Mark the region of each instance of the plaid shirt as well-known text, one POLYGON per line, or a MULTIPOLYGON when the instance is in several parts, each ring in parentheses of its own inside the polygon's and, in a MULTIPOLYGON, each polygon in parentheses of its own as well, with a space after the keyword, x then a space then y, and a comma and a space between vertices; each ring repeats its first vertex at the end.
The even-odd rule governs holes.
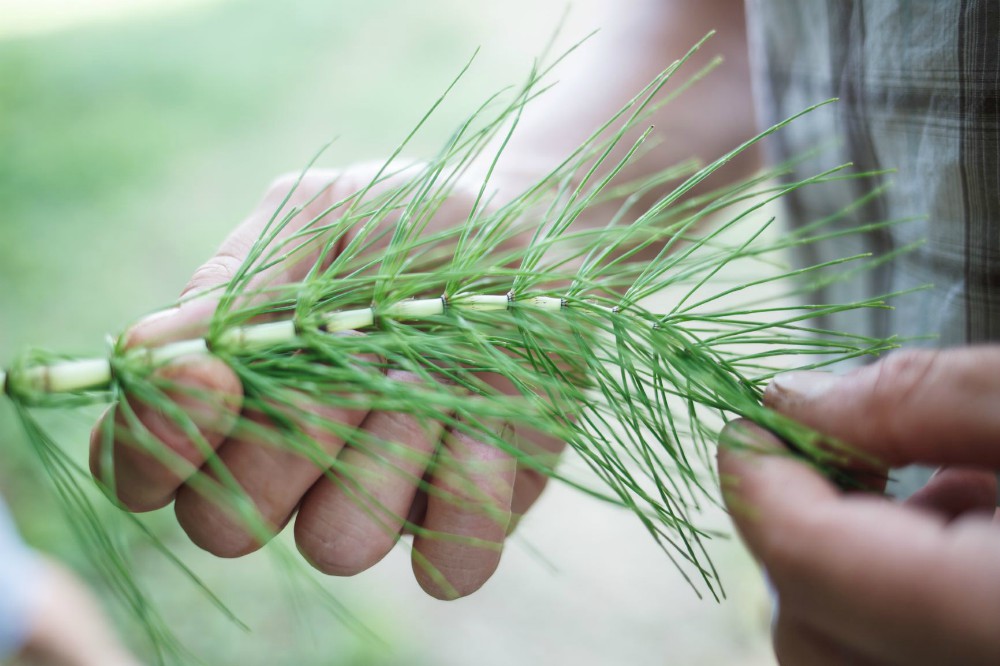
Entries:
POLYGON ((1000 340, 1000 1, 989 0, 748 0, 748 23, 760 121, 770 125, 821 100, 838 97, 841 101, 803 118, 776 135, 769 147, 773 159, 787 159, 821 147, 828 148, 795 169, 803 177, 843 162, 853 162, 861 171, 895 169, 891 175, 802 190, 786 201, 793 221, 808 222, 840 210, 885 180, 891 181, 887 193, 853 212, 845 225, 896 219, 913 220, 842 243, 804 249, 806 261, 819 262, 859 252, 884 253, 924 238, 927 243, 863 277, 865 284, 837 284, 821 297, 839 302, 933 283, 933 289, 896 300, 896 309, 827 322, 830 326, 872 334, 935 335, 939 346, 1000 340))

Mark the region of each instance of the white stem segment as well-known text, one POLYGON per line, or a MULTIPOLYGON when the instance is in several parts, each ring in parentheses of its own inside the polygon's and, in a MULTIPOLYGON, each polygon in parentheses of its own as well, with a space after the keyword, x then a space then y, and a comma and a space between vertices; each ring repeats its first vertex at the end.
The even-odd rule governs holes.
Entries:
MULTIPOLYGON (((445 297, 402 301, 379 308, 366 308, 333 312, 321 317, 321 331, 332 333, 362 329, 372 326, 378 316, 401 320, 419 320, 441 315, 451 308, 469 311, 501 311, 521 306, 552 312, 567 307, 566 300, 557 297, 539 296, 516 299, 511 295, 466 295, 449 299, 445 297)), ((23 381, 33 390, 45 393, 69 393, 105 387, 111 382, 112 372, 108 359, 87 359, 61 362, 27 369, 19 382, 23 381)), ((220 347, 238 351, 263 348, 295 340, 298 334, 295 324, 291 319, 233 328, 222 334, 217 343, 220 347)), ((131 354, 144 355, 150 367, 157 367, 181 357, 209 353, 208 345, 204 339, 193 339, 170 343, 162 346, 132 350, 131 354)), ((4 386, 9 375, 0 369, 0 387, 4 386)))
POLYGON ((175 359, 185 356, 193 356, 202 355, 208 352, 207 345, 204 339, 194 339, 176 342, 159 347, 144 348, 151 366, 155 367, 175 359))
POLYGON ((87 359, 61 362, 47 366, 39 366, 28 369, 25 373, 25 380, 32 389, 46 393, 57 393, 72 392, 105 386, 110 383, 112 375, 110 362, 106 359, 87 359))
POLYGON ((459 298, 455 300, 455 306, 472 311, 495 311, 506 310, 510 308, 513 301, 511 297, 506 295, 476 295, 459 298))
POLYGON ((296 332, 294 322, 290 320, 234 328, 220 335, 219 343, 222 347, 243 349, 252 348, 259 348, 286 342, 295 338, 296 332))
POLYGON ((327 315, 323 318, 322 328, 327 332, 332 333, 348 331, 368 327, 373 325, 375 317, 373 308, 365 308, 363 309, 351 310, 335 312, 327 315))

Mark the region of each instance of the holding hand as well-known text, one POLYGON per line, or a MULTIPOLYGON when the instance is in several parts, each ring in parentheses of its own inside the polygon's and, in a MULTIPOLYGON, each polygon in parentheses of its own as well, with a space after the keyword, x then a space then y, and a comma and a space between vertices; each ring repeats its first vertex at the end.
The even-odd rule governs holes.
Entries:
MULTIPOLYGON (((304 557, 319 570, 336 575, 356 575, 387 555, 405 529, 415 533, 413 568, 417 580, 428 593, 443 599, 462 596, 477 590, 497 568, 504 539, 516 520, 538 497, 547 476, 518 464, 514 455, 451 424, 427 421, 405 413, 364 409, 361 396, 348 408, 304 400, 293 408, 275 399, 276 413, 249 406, 238 374, 219 357, 201 354, 178 358, 155 372, 169 385, 165 392, 199 429, 201 445, 174 419, 132 394, 125 397, 139 424, 157 442, 158 456, 135 439, 136 427, 121 408, 115 412, 114 442, 107 439, 110 423, 98 424, 92 438, 92 469, 131 511, 150 511, 173 502, 179 523, 197 545, 221 557, 238 557, 254 551, 295 517, 295 540, 304 557), (245 516, 198 487, 197 480, 227 480, 242 491, 258 526, 252 529, 245 516), (290 422, 294 431, 304 434, 312 454, 284 440, 277 420, 290 422), (364 432, 368 446, 351 446, 349 431, 364 432)), ((311 171, 297 186, 295 178, 278 180, 252 215, 233 232, 216 255, 195 272, 176 309, 143 321, 125 335, 128 348, 148 348, 204 336, 226 283, 240 272, 257 238, 267 235, 272 219, 294 214, 271 244, 289 243, 283 259, 253 275, 252 290, 275 289, 301 281, 313 266, 335 259, 339 250, 324 247, 323 235, 311 229, 333 227, 358 191, 371 198, 392 186, 394 178, 376 177, 379 169, 364 166, 343 172, 311 171)), ((473 209, 476 192, 455 188, 449 198, 438 203, 424 230, 427 236, 462 225, 473 209)), ((562 444, 497 423, 493 436, 517 437, 551 454, 562 444)), ((429 379, 385 366, 377 359, 360 359, 392 381, 417 385, 429 379)), ((480 373, 481 381, 499 392, 513 392, 512 387, 497 374, 480 373)), ((368 250, 374 262, 392 234, 372 234, 368 250)), ((337 246, 350 243, 356 232, 349 229, 337 246)))
POLYGON ((767 405, 893 467, 915 463, 945 466, 918 492, 902 504, 869 493, 843 493, 811 468, 787 456, 765 454, 783 448, 777 438, 748 422, 732 422, 723 434, 718 463, 725 499, 743 540, 765 568, 775 588, 779 609, 774 631, 775 650, 782 664, 929 664, 1000 664, 1000 524, 996 512, 996 473, 1000 465, 1000 346, 901 353, 842 377, 817 373, 793 373, 777 378, 764 396, 767 405), (727 448, 726 441, 741 443, 727 448))

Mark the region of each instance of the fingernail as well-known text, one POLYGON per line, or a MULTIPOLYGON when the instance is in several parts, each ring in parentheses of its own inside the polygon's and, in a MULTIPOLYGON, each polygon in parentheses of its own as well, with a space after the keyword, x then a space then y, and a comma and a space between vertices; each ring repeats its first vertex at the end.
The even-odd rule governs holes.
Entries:
POLYGON ((728 423, 719 434, 719 445, 726 446, 736 449, 740 449, 755 443, 757 437, 754 436, 753 426, 742 420, 738 420, 728 423))
POLYGON ((804 402, 818 399, 839 382, 839 376, 830 373, 807 371, 797 371, 777 375, 765 392, 764 401, 766 405, 776 408, 780 408, 804 402))

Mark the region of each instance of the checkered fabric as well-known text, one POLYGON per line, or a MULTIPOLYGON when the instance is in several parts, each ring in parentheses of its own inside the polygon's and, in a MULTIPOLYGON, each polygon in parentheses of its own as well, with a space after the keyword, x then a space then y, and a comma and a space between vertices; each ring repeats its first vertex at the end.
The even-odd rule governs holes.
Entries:
POLYGON ((887 253, 924 238, 926 243, 854 283, 832 286, 820 297, 836 302, 932 284, 933 289, 897 300, 895 311, 878 311, 827 322, 832 327, 877 335, 936 336, 928 343, 943 346, 1000 340, 1000 1, 981 0, 747 0, 748 24, 760 122, 770 125, 817 102, 836 97, 839 101, 794 123, 768 146, 773 161, 782 161, 818 150, 794 169, 797 176, 810 175, 840 163, 853 162, 862 171, 896 170, 889 174, 801 191, 787 200, 793 223, 808 222, 840 210, 877 186, 888 183, 886 194, 852 210, 842 224, 852 225, 899 219, 907 222, 844 242, 820 244, 804 251, 804 261, 819 262, 859 252, 887 253))

